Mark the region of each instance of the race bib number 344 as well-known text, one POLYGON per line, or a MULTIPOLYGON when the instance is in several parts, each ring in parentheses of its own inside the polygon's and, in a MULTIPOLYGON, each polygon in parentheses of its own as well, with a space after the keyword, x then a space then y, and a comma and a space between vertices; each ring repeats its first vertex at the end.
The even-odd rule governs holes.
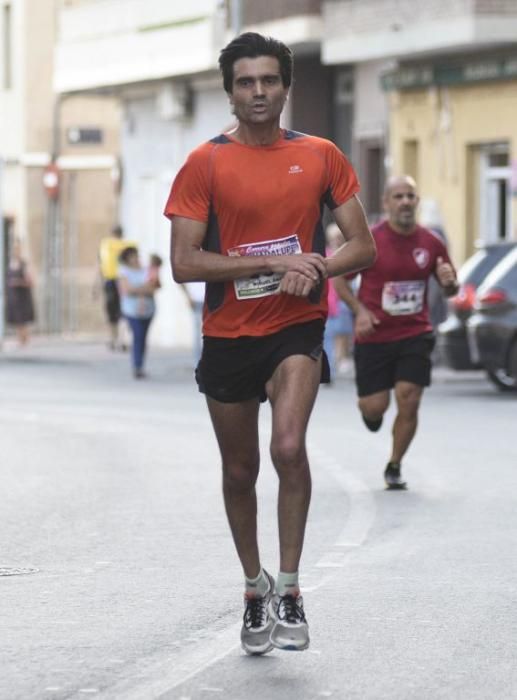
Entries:
MULTIPOLYGON (((302 249, 297 235, 294 234, 283 238, 237 246, 228 250, 228 256, 261 256, 302 254, 302 249)), ((257 298, 274 294, 278 292, 282 276, 280 273, 259 274, 246 278, 233 281, 237 300, 243 300, 257 298)))
POLYGON ((382 294, 382 309, 387 313, 393 316, 406 315, 418 313, 423 309, 425 289, 425 283, 423 280, 407 281, 385 282, 382 294))

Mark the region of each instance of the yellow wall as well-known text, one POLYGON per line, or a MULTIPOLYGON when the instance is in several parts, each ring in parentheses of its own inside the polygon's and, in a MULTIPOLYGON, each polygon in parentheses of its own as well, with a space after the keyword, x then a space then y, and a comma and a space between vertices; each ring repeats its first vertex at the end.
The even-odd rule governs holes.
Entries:
MULTIPOLYGON (((476 170, 477 166, 475 146, 498 142, 508 142, 511 160, 516 158, 517 130, 517 80, 472 86, 446 87, 393 93, 390 97, 390 144, 393 174, 404 172, 415 160, 415 141, 418 150, 416 172, 410 172, 417 180, 421 197, 436 199, 442 213, 454 260, 459 264, 471 254, 478 234, 478 205, 476 189, 476 170)), ((517 240, 517 198, 513 196, 513 235, 517 240)))

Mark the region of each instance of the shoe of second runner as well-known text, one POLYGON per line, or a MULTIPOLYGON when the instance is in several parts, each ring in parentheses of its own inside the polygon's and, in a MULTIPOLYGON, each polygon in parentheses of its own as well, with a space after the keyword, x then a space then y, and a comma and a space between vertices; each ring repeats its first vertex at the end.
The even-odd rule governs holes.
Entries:
POLYGON ((269 609, 270 615, 274 622, 273 628, 271 632, 271 642, 275 648, 292 651, 301 651, 307 649, 310 641, 308 627, 303 606, 303 597, 299 594, 295 596, 290 594, 282 596, 276 594, 272 596, 269 605, 269 609))
POLYGON ((388 490, 403 490, 407 489, 407 482, 402 478, 401 471, 401 464, 393 462, 389 462, 385 469, 384 476, 385 483, 388 490))
POLYGON ((241 645, 245 652, 250 655, 261 655, 273 650, 273 645, 270 640, 270 636, 273 626, 273 621, 270 616, 269 609, 269 604, 273 594, 275 582, 269 573, 265 572, 269 581, 269 591, 263 596, 257 596, 250 594, 245 594, 245 610, 243 618, 243 623, 241 631, 241 645))

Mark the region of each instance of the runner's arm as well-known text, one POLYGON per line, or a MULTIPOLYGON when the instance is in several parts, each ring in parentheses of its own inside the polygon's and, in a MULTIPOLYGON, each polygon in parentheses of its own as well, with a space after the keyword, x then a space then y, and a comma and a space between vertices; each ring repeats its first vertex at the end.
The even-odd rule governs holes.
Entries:
POLYGON ((349 282, 344 276, 334 277, 332 282, 339 297, 350 309, 354 315, 357 315, 363 307, 363 306, 353 291, 349 282))
POLYGON ((439 256, 436 263, 435 276, 441 286, 446 297, 451 297, 457 294, 459 289, 455 271, 451 263, 444 259, 443 257, 439 256))
POLYGON ((354 293, 348 280, 343 276, 333 278, 334 287, 338 295, 347 305, 351 310, 355 317, 354 330, 357 337, 361 338, 366 337, 371 334, 380 323, 379 319, 375 315, 375 314, 362 304, 354 293))
POLYGON ((248 277, 255 274, 286 273, 290 271, 297 272, 315 283, 327 275, 325 259, 317 253, 306 253, 294 255, 266 256, 230 256, 202 250, 201 246, 205 236, 207 223, 177 216, 172 217, 171 237, 171 262, 174 280, 179 283, 191 281, 222 282, 248 277))
POLYGON ((346 202, 333 210, 334 218, 346 241, 327 261, 328 276, 333 277, 361 270, 373 264, 376 256, 376 246, 372 235, 369 229, 365 214, 359 199, 355 195, 346 202))

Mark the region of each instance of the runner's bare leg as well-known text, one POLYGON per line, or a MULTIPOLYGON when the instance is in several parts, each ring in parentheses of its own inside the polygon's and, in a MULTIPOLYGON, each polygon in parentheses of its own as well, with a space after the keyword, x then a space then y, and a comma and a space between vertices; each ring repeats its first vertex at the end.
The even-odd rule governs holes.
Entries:
POLYGON ((389 406, 390 400, 390 393, 388 389, 365 396, 360 397, 358 401, 358 407, 363 416, 369 420, 375 421, 381 419, 389 406))
POLYGON ((285 359, 276 369, 266 388, 272 408, 272 435, 270 448, 272 460, 279 477, 278 519, 280 546, 280 570, 287 573, 298 571, 302 550, 307 517, 311 494, 311 478, 305 443, 307 426, 317 393, 321 374, 321 359, 316 362, 307 356, 295 355, 285 359))
POLYGON ((257 539, 257 504, 255 486, 260 464, 258 429, 259 399, 238 403, 223 403, 207 397, 207 403, 222 458, 223 480, 223 492, 226 511, 236 549, 246 577, 255 578, 260 573, 260 562, 257 539))
POLYGON ((416 432, 418 421, 418 411, 423 391, 423 387, 406 381, 398 381, 395 386, 395 395, 398 411, 392 428, 393 440, 393 449, 390 461, 400 463, 403 457, 410 445, 416 432))

